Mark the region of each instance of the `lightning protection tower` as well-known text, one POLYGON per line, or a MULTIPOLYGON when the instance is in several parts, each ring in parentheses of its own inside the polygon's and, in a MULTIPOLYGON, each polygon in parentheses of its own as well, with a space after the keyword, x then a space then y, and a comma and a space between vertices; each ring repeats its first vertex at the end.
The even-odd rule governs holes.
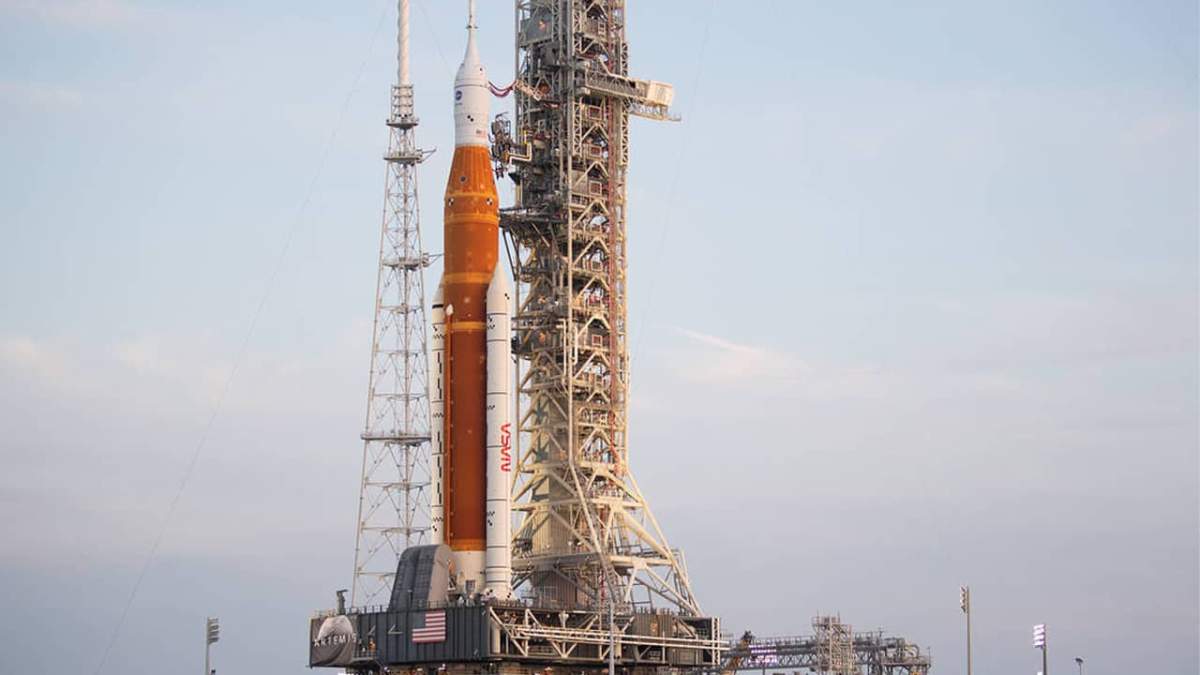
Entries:
POLYGON ((408 62, 408 0, 398 0, 397 81, 391 89, 388 148, 385 155, 386 179, 365 427, 361 437, 364 443, 352 595, 352 605, 380 604, 388 599, 399 555, 408 546, 423 543, 428 529, 428 506, 425 492, 429 482, 428 447, 430 436, 425 306, 423 271, 431 261, 421 246, 416 167, 428 154, 416 146, 414 98, 408 62))
POLYGON ((569 608, 668 609, 692 616, 700 614, 681 555, 668 544, 630 472, 627 433, 629 366, 627 323, 626 201, 630 114, 666 121, 673 91, 669 84, 629 78, 624 0, 516 0, 516 110, 511 133, 500 120, 496 137, 511 140, 511 148, 498 147, 497 158, 512 162, 516 204, 501 214, 518 288, 514 350, 519 359, 519 428, 521 435, 513 509, 523 515, 514 537, 514 581, 539 603, 569 608))

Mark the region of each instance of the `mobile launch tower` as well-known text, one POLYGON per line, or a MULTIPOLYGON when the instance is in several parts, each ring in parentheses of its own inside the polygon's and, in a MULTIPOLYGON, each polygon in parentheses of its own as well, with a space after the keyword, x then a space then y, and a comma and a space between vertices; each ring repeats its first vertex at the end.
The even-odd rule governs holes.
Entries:
POLYGON ((624 0, 517 1, 517 69, 515 130, 497 127, 500 159, 511 158, 517 198, 501 217, 518 285, 518 305, 514 323, 515 351, 520 360, 520 438, 514 508, 525 516, 515 535, 514 573, 536 600, 580 609, 613 605, 621 610, 664 608, 687 615, 700 615, 681 555, 670 547, 630 472, 628 438, 629 354, 627 312, 626 204, 630 114, 665 121, 672 95, 670 85, 630 78, 624 0))

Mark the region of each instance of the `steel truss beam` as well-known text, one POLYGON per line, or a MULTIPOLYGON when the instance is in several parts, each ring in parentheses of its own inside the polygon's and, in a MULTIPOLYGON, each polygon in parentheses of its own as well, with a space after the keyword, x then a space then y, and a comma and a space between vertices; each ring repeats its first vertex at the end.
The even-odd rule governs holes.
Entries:
POLYGON ((853 633, 850 627, 834 617, 817 617, 814 621, 815 634, 811 636, 768 638, 758 638, 748 635, 725 651, 722 666, 716 672, 726 674, 738 671, 803 671, 834 675, 927 675, 931 667, 931 659, 916 646, 903 638, 886 636, 882 633, 853 633))
POLYGON ((366 418, 362 438, 364 445, 351 604, 370 605, 382 603, 389 597, 399 554, 408 546, 424 543, 428 527, 427 489, 429 482, 428 452, 429 430, 427 343, 423 271, 431 262, 421 243, 416 167, 428 154, 416 146, 415 131, 418 121, 414 111, 413 88, 407 76, 407 0, 400 0, 398 83, 392 87, 390 113, 386 123, 389 130, 384 198, 366 418))
POLYGON ((626 201, 629 114, 667 120, 670 86, 629 78, 624 0, 516 0, 517 81, 514 139, 523 147, 512 174, 517 187, 515 205, 501 214, 518 288, 514 349, 520 364, 518 382, 520 443, 513 497, 523 522, 514 534, 514 575, 537 604, 587 608, 611 602, 624 609, 662 606, 689 616, 700 614, 681 555, 670 547, 630 472, 627 441, 629 373, 627 318, 626 201))
POLYGON ((616 615, 611 623, 605 613, 589 611, 559 611, 497 606, 489 608, 489 615, 504 635, 499 656, 521 659, 548 659, 558 662, 605 663, 612 656, 615 663, 643 666, 656 664, 678 668, 682 664, 711 669, 719 664, 726 645, 719 635, 717 619, 690 619, 668 614, 616 615), (650 621, 656 622, 654 629, 647 630, 650 621))

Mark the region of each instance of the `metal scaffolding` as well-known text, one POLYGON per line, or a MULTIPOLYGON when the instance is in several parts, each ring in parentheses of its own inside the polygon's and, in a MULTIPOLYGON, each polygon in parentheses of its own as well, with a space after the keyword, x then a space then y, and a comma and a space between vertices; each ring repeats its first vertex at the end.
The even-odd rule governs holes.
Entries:
POLYGON ((820 616, 813 619, 814 634, 810 636, 757 638, 748 633, 724 652, 722 666, 715 671, 724 675, 740 671, 773 672, 779 674, 789 671, 796 674, 806 672, 826 675, 927 675, 931 667, 931 658, 917 646, 900 637, 885 636, 882 631, 871 633, 854 633, 849 625, 842 623, 839 617, 820 616))
POLYGON ((830 616, 819 616, 814 618, 812 623, 818 648, 817 653, 817 662, 818 672, 827 673, 831 675, 855 675, 856 665, 853 644, 853 633, 850 625, 842 623, 840 617, 830 616))
POLYGON ((680 553, 669 546, 630 471, 627 438, 629 363, 627 331, 626 201, 629 115, 666 120, 672 95, 671 85, 629 78, 624 0, 516 0, 516 112, 511 127, 501 118, 494 128, 497 143, 493 150, 502 172, 510 161, 516 190, 515 205, 502 211, 501 223, 518 288, 514 348, 518 361, 520 447, 512 498, 523 519, 514 536, 514 580, 537 605, 596 609, 613 604, 623 612, 663 608, 685 615, 700 614, 680 553))
POLYGON ((364 444, 352 596, 352 605, 378 604, 389 596, 399 554, 408 546, 423 543, 428 527, 428 502, 425 491, 429 481, 428 451, 429 425, 427 342, 423 270, 431 263, 421 244, 416 167, 428 154, 416 146, 415 131, 417 124, 408 64, 408 0, 398 0, 397 83, 392 87, 390 113, 386 123, 389 130, 384 201, 366 418, 362 439, 364 444))

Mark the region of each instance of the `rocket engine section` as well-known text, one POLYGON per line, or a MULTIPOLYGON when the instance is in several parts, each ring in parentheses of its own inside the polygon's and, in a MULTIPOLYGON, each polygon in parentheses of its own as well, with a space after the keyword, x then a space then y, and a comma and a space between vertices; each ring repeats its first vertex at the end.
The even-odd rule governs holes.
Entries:
POLYGON ((450 547, 456 587, 466 595, 485 592, 504 598, 511 596, 510 528, 511 522, 510 490, 513 462, 511 451, 511 289, 498 262, 499 202, 492 169, 487 128, 490 95, 486 73, 477 52, 474 1, 469 10, 467 50, 454 83, 455 149, 444 200, 444 271, 432 307, 431 373, 432 479, 431 494, 432 542, 450 547))

